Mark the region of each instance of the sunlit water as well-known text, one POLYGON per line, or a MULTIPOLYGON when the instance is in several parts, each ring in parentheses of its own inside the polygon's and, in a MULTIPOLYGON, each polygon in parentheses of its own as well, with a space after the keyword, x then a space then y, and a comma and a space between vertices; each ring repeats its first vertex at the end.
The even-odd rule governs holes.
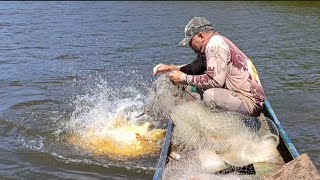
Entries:
POLYGON ((284 128, 300 153, 309 153, 319 169, 320 165, 320 137, 318 132, 320 95, 319 90, 320 74, 318 62, 319 56, 320 3, 316 2, 140 2, 0 2, 0 95, 1 99, 0 106, 0 178, 47 179, 51 178, 70 179, 150 179, 153 175, 158 156, 149 156, 128 161, 116 161, 101 157, 76 149, 65 141, 68 127, 72 126, 77 113, 86 111, 91 112, 85 116, 78 116, 79 127, 89 125, 104 125, 108 123, 107 119, 123 107, 130 107, 132 116, 139 114, 148 97, 145 87, 150 85, 156 79, 151 75, 152 67, 158 63, 169 63, 184 64, 190 62, 195 56, 190 49, 177 47, 178 42, 183 38, 184 25, 195 16, 204 16, 213 22, 216 30, 233 41, 253 60, 267 95, 284 128), (93 117, 97 117, 91 122, 86 122, 93 117))

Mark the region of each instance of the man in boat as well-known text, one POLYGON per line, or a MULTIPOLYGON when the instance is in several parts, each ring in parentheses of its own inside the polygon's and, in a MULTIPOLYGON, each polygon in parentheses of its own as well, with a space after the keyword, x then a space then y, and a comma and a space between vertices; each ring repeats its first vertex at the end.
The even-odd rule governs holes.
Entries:
POLYGON ((265 100, 265 94, 256 70, 250 59, 235 45, 228 39, 215 31, 211 23, 205 17, 194 17, 185 27, 185 38, 178 44, 184 46, 189 45, 197 55, 196 59, 189 64, 183 65, 178 65, 158 64, 153 69, 153 74, 169 72, 169 79, 175 84, 187 84, 196 87, 204 103, 209 106, 219 107, 226 110, 235 111, 248 115, 259 116, 263 109, 263 104, 265 100))

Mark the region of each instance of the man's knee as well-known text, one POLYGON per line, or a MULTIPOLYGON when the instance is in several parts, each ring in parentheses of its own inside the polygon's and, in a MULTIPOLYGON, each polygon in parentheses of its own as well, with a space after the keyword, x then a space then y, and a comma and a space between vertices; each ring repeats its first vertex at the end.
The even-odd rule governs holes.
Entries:
POLYGON ((205 91, 204 92, 203 97, 203 101, 206 106, 211 107, 215 107, 215 108, 227 110, 232 111, 237 111, 242 113, 247 114, 247 110, 244 104, 245 102, 242 101, 235 93, 231 91, 226 89, 216 88, 212 88, 205 91))

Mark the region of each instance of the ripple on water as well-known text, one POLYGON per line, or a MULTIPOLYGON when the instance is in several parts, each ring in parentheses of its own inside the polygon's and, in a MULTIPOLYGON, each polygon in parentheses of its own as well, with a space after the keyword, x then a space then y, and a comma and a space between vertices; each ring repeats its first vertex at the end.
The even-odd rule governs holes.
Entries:
POLYGON ((57 56, 56 55, 55 59, 60 60, 72 60, 77 59, 79 58, 75 55, 71 54, 62 54, 57 56))
POLYGON ((117 47, 116 52, 133 52, 137 49, 134 47, 119 47, 121 48, 118 48, 117 47))
POLYGON ((51 104, 59 104, 60 102, 56 100, 49 99, 46 99, 42 100, 37 100, 29 101, 18 103, 10 107, 10 109, 20 109, 36 106, 40 106, 46 104, 50 105, 51 104))
POLYGON ((11 25, 11 24, 7 22, 4 22, 0 23, 0 29, 7 27, 10 27, 11 25))
POLYGON ((8 85, 8 86, 17 87, 22 87, 23 86, 21 82, 22 81, 10 81, 8 85))

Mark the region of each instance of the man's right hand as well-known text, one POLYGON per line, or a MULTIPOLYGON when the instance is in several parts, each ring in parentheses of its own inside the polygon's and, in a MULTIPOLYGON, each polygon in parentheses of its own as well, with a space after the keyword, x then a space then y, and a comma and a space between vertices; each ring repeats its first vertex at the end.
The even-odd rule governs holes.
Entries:
POLYGON ((153 69, 153 75, 155 75, 159 73, 163 73, 173 70, 178 70, 178 67, 173 65, 160 64, 156 65, 153 69))

